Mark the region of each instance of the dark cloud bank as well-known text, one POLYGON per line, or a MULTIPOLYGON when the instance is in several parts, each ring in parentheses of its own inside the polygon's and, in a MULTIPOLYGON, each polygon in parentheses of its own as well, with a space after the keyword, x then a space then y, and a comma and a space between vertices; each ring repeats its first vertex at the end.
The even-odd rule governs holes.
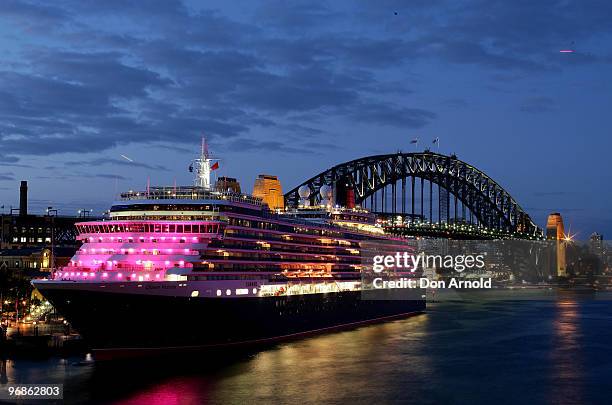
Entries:
MULTIPOLYGON (((585 40, 611 30, 609 3, 587 8, 583 2, 480 2, 368 2, 355 5, 333 2, 325 4, 267 3, 235 18, 218 11, 176 1, 139 1, 126 6, 123 2, 69 1, 55 2, 11 0, 0 2, 6 58, 0 64, 0 153, 3 163, 18 163, 19 157, 67 152, 98 152, 121 144, 158 142, 176 145, 195 142, 202 131, 228 147, 237 145, 246 150, 271 147, 291 154, 312 145, 333 144, 325 121, 331 117, 350 123, 410 129, 425 127, 439 118, 439 113, 413 103, 411 79, 402 77, 402 71, 423 60, 454 65, 472 65, 494 72, 534 72, 560 69, 547 52, 568 38, 585 40), (291 146, 273 135, 290 133, 290 128, 308 134, 305 142, 291 146), (271 139, 248 139, 252 128, 267 128, 271 139)), ((554 101, 544 95, 526 100, 519 110, 532 113, 547 112, 554 108, 554 101)), ((593 56, 576 55, 574 64, 602 62, 593 56)), ((466 101, 457 99, 441 103, 461 107, 466 101)))

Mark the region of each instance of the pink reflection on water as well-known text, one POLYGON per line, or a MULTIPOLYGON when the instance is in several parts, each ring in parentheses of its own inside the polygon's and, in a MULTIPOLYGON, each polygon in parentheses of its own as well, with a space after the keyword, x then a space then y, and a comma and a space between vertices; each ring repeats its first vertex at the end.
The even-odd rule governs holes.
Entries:
POLYGON ((169 381, 156 385, 149 390, 138 393, 128 399, 117 402, 118 404, 135 405, 145 404, 148 405, 176 405, 199 404, 206 403, 205 398, 209 397, 207 386, 201 379, 193 378, 189 378, 178 381, 169 381))

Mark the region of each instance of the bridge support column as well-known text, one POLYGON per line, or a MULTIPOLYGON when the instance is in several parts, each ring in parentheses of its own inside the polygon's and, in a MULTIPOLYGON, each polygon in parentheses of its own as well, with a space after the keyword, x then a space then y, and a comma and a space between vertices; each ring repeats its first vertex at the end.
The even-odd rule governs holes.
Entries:
POLYGON ((391 207, 392 213, 395 215, 397 211, 396 208, 397 203, 396 192, 396 182, 393 182, 391 185, 392 200, 391 207))
POLYGON ((414 219, 415 211, 415 182, 414 177, 411 177, 411 211, 412 219, 414 219))
POLYGON ((424 193, 423 195, 424 189, 424 180, 421 176, 420 197, 420 209, 421 221, 423 220, 424 210, 423 203, 424 205, 424 193))
POLYGON ((433 188, 431 178, 429 181, 429 212, 430 210, 429 217, 429 222, 432 223, 434 222, 433 217, 433 188))
POLYGON ((402 208, 402 214, 405 215, 406 211, 406 181, 405 177, 403 177, 401 182, 402 192, 402 202, 401 200, 402 208))

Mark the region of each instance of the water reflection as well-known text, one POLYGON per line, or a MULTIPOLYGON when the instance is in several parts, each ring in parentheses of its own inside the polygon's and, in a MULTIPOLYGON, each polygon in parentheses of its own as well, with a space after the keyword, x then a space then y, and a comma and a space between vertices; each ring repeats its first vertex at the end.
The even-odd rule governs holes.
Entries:
POLYGON ((476 404, 507 403, 513 400, 532 404, 605 402, 610 400, 601 387, 606 387, 608 376, 612 374, 612 356, 609 305, 605 303, 595 305, 571 299, 559 301, 501 301, 442 304, 430 307, 426 315, 337 333, 332 333, 243 353, 232 352, 213 357, 208 355, 173 361, 131 362, 124 364, 92 364, 84 359, 36 361, 22 360, 0 363, 0 376, 10 383, 65 383, 65 403, 174 404, 207 403, 267 403, 300 405, 314 403, 451 403, 476 404))
POLYGON ((8 382, 7 367, 8 360, 4 359, 0 359, 0 384, 4 385, 8 382))
POLYGON ((580 303, 573 299, 563 299, 555 302, 555 317, 552 322, 553 331, 551 352, 550 356, 552 361, 551 402, 556 403, 584 403, 584 395, 583 386, 586 376, 583 362, 582 345, 582 333, 580 327, 580 303))
POLYGON ((417 316, 410 319, 362 328, 356 330, 327 335, 283 345, 273 350, 262 352, 251 360, 247 370, 221 381, 217 386, 213 400, 220 402, 267 402, 286 403, 305 400, 309 403, 330 403, 351 402, 357 393, 362 402, 374 402, 394 399, 394 390, 409 390, 411 385, 422 379, 423 374, 430 375, 424 332, 428 316, 417 316), (411 375, 405 374, 407 364, 410 371, 411 375))
POLYGON ((422 384, 433 375, 426 346, 426 337, 428 318, 424 315, 394 322, 365 327, 354 330, 324 335, 271 347, 265 350, 212 359, 204 357, 170 366, 165 362, 121 367, 96 365, 83 391, 87 391, 87 399, 110 401, 120 404, 250 403, 256 402, 271 403, 326 403, 351 402, 357 394, 362 401, 373 402, 390 401, 422 384))
POLYGON ((115 402, 116 404, 135 405, 144 404, 159 405, 199 404, 209 402, 205 399, 209 397, 205 381, 192 377, 184 379, 175 379, 157 384, 153 387, 130 396, 126 399, 115 402))

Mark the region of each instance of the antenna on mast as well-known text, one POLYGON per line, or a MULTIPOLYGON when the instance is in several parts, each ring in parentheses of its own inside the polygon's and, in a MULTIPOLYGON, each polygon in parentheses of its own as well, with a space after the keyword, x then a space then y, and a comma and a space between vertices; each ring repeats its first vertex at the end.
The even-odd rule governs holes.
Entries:
POLYGON ((201 153, 199 158, 192 161, 192 163, 189 168, 190 172, 194 172, 194 184, 196 187, 200 187, 206 190, 210 190, 211 188, 210 176, 211 172, 211 162, 213 159, 209 153, 208 146, 206 138, 202 135, 201 148, 201 153))

